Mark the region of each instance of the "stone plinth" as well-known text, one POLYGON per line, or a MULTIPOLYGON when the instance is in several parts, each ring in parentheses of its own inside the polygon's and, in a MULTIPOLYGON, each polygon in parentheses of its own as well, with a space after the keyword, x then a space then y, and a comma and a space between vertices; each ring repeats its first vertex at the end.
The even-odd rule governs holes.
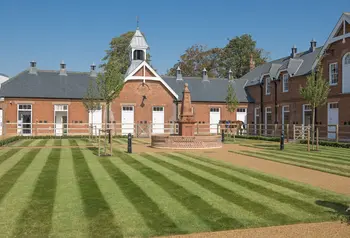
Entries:
POLYGON ((194 136, 195 122, 184 122, 180 121, 179 124, 179 135, 186 136, 194 136))
POLYGON ((155 148, 172 149, 189 149, 187 150, 196 149, 211 149, 220 148, 222 147, 221 136, 183 136, 161 135, 153 135, 151 139, 151 146, 155 148))

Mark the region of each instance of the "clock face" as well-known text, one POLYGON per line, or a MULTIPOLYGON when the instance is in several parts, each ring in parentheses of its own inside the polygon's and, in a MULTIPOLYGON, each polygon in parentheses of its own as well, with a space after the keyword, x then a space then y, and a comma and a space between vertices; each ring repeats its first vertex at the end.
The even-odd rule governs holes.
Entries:
POLYGON ((143 96, 145 96, 149 93, 150 89, 148 85, 147 84, 142 82, 142 84, 141 82, 137 89, 137 93, 143 96))

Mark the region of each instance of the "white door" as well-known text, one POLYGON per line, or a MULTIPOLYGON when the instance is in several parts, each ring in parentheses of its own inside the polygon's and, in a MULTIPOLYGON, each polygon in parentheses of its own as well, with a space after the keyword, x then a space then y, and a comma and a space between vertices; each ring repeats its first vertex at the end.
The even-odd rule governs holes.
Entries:
POLYGON ((346 53, 343 58, 342 77, 343 93, 350 93, 350 52, 346 53))
POLYGON ((62 136, 63 132, 63 117, 60 115, 56 115, 55 124, 55 129, 56 127, 55 134, 57 136, 62 136))
POLYGON ((220 121, 220 108, 210 108, 210 132, 211 134, 215 134, 220 133, 218 130, 218 125, 220 121))
POLYGON ((152 108, 152 133, 155 134, 163 134, 164 132, 164 107, 160 107, 156 106, 152 108))
POLYGON ((338 125, 339 114, 338 103, 329 103, 328 106, 328 138, 331 139, 336 139, 336 126, 334 125, 338 125))
POLYGON ((92 126, 91 130, 92 128, 93 135, 98 135, 99 131, 99 129, 102 129, 102 109, 100 109, 98 110, 90 111, 89 114, 89 126, 92 126))
POLYGON ((245 125, 246 123, 247 125, 247 108, 238 108, 237 111, 236 117, 238 121, 243 121, 245 125))
POLYGON ((121 119, 122 125, 122 135, 126 135, 130 133, 133 134, 134 132, 134 107, 132 106, 122 106, 122 121, 121 119))

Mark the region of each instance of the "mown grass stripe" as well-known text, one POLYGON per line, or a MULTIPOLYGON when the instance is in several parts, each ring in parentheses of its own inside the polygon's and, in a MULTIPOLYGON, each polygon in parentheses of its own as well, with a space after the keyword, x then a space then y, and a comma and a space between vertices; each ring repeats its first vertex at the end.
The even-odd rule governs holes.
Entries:
POLYGON ((320 161, 333 164, 343 165, 350 166, 350 160, 348 160, 334 156, 325 155, 317 152, 312 152, 309 154, 305 152, 302 152, 294 150, 286 150, 282 152, 279 152, 275 150, 267 150, 268 153, 281 154, 281 155, 292 156, 299 156, 297 157, 302 158, 309 159, 315 161, 320 161))
POLYGON ((17 181, 18 179, 28 167, 32 162, 37 154, 39 153, 40 149, 32 149, 21 158, 23 159, 20 160, 9 170, 0 178, 0 203, 2 200, 10 190, 17 181))
MULTIPOLYGON (((185 189, 181 186, 175 183, 157 171, 151 168, 144 165, 130 156, 124 153, 116 151, 117 155, 127 164, 143 174, 154 182, 161 187, 177 200, 184 206, 202 219, 211 229, 215 231, 230 227, 237 228, 242 227, 241 223, 233 218, 227 216, 218 210, 214 208, 199 197, 191 193, 185 189)), ((143 153, 142 157, 147 158, 149 156, 143 153)))
POLYGON ((194 181, 203 187, 223 198, 226 200, 244 208, 249 207, 249 210, 257 216, 262 217, 267 220, 269 220, 272 224, 276 224, 277 221, 279 225, 280 224, 293 223, 298 222, 298 220, 281 213, 275 211, 261 204, 239 194, 232 191, 221 185, 210 180, 200 176, 186 169, 182 168, 167 161, 161 160, 154 156, 149 154, 142 154, 142 156, 169 169, 175 171, 185 177, 194 181))
POLYGON ((321 171, 334 174, 343 176, 350 177, 350 173, 346 171, 340 171, 340 169, 330 169, 325 166, 319 165, 313 165, 308 162, 303 161, 303 162, 292 160, 282 159, 275 156, 274 157, 270 157, 257 154, 246 151, 229 151, 233 153, 245 155, 261 159, 269 160, 282 163, 293 165, 300 167, 302 167, 321 171))
POLYGON ((113 142, 114 142, 119 145, 125 145, 125 143, 115 138, 114 137, 113 142))
POLYGON ((295 156, 290 156, 279 153, 268 152, 262 151, 253 151, 255 152, 249 151, 243 151, 241 152, 260 156, 270 156, 273 158, 284 160, 289 160, 294 162, 303 163, 313 166, 325 167, 331 170, 338 170, 344 172, 350 172, 350 167, 346 166, 341 166, 333 165, 328 162, 324 162, 323 160, 319 160, 315 162, 315 160, 311 160, 307 158, 295 156))
MULTIPOLYGON (((192 199, 192 197, 198 197, 201 199, 215 210, 221 212, 224 216, 231 217, 237 220, 241 223, 243 227, 265 226, 270 223, 266 220, 256 216, 249 211, 250 210, 245 208, 240 207, 233 203, 229 202, 221 197, 209 191, 205 188, 201 186, 194 181, 190 180, 171 170, 151 161, 146 159, 142 156, 133 154, 132 156, 144 165, 155 170, 160 173, 171 181, 181 186, 187 191, 189 195, 188 199, 192 199)), ((199 220, 203 216, 211 213, 208 212, 202 213, 198 212, 200 214, 197 218, 192 220, 199 220)), ((187 210, 197 216, 196 213, 191 212, 192 206, 187 210)), ((208 229, 202 231, 210 230, 207 224, 208 229)), ((189 225, 193 223, 188 221, 189 225)), ((184 195, 183 199, 187 199, 184 195)))
MULTIPOLYGON (((110 161, 122 171, 127 174, 127 176, 133 180, 135 184, 141 188, 157 205, 164 213, 168 215, 171 220, 175 223, 178 228, 186 233, 192 233, 205 230, 209 232, 210 227, 199 217, 186 207, 181 204, 181 203, 165 190, 157 184, 154 181, 147 177, 138 170, 125 163, 119 159, 112 159, 111 157, 110 161)), ((135 154, 130 155, 136 160, 143 164, 145 166, 149 167, 141 162, 146 160, 139 155, 135 154)), ((156 170, 153 166, 152 169, 156 170)), ((175 182, 173 178, 173 182, 175 182)))
MULTIPOLYGON (((122 231, 124 237, 152 237, 154 233, 146 224, 144 219, 131 202, 124 194, 107 172, 99 161, 99 158, 95 155, 97 155, 97 148, 90 148, 83 149, 81 150, 85 157, 86 158, 94 158, 86 160, 93 176, 100 189, 101 192, 109 205, 110 206, 115 218, 118 225, 122 231)), ((119 159, 116 160, 120 161, 119 159)))
MULTIPOLYGON (((142 189, 138 186, 121 170, 113 164, 110 160, 106 159, 99 159, 99 161, 125 195, 133 204, 137 210, 143 217, 147 226, 154 230, 156 235, 167 234, 175 234, 184 233, 184 231, 180 230, 176 225, 158 206, 142 189)), ((124 156, 120 153, 117 155, 123 160, 124 156)))
POLYGON ((62 146, 62 139, 55 139, 53 143, 54 146, 62 146))
POLYGON ((43 236, 45 237, 49 235, 51 230, 52 224, 52 218, 56 192, 58 169, 60 158, 60 149, 52 149, 49 155, 45 165, 42 170, 39 176, 33 193, 30 201, 27 207, 23 212, 20 218, 17 223, 16 229, 14 232, 14 237, 36 237, 43 236))
MULTIPOLYGON (((87 221, 84 216, 83 205, 79 192, 78 185, 74 174, 73 163, 73 159, 72 154, 70 149, 66 148, 67 149, 61 148, 61 157, 58 170, 57 179, 57 183, 55 201, 52 220, 52 230, 49 237, 87 237, 88 235, 86 231, 88 230, 87 221)), ((66 141, 68 144, 68 140, 64 140, 62 144, 66 141)))
MULTIPOLYGON (((36 182, 40 173, 46 162, 46 160, 51 150, 43 150, 42 148, 33 161, 19 178, 10 190, 3 199, 0 205, 0 236, 5 237, 13 237, 13 230, 16 226, 16 224, 22 213, 25 208, 30 201, 35 187, 36 182)), ((16 158, 23 153, 28 153, 29 149, 24 149, 15 156, 16 158)), ((18 157, 21 159, 23 156, 18 157)))
MULTIPOLYGON (((71 149, 73 157, 74 165, 74 170, 79 186, 80 194, 82 198, 84 206, 84 213, 88 220, 89 224, 89 237, 122 237, 122 233, 115 223, 113 214, 108 204, 104 198, 89 168, 85 158, 82 153, 80 147, 71 149)), ((75 140, 68 140, 72 146, 77 144, 75 140)))
POLYGON ((228 174, 219 170, 211 168, 207 166, 190 161, 185 159, 179 156, 173 154, 167 153, 165 155, 169 158, 176 160, 189 165, 198 169, 204 171, 213 175, 234 183, 253 191, 258 193, 269 198, 289 205, 301 210, 312 214, 317 211, 321 212, 322 210, 317 206, 289 196, 260 185, 250 182, 232 174, 228 174))
POLYGON ((319 188, 314 187, 310 185, 293 182, 280 177, 273 176, 247 169, 236 166, 234 166, 231 164, 219 161, 206 157, 194 155, 195 154, 184 152, 177 152, 183 154, 187 156, 197 160, 206 162, 223 168, 238 171, 254 178, 283 187, 299 192, 312 197, 319 197, 321 193, 323 196, 330 200, 335 200, 341 196, 341 195, 328 191, 323 190, 319 188))
POLYGON ((6 152, 0 156, 0 165, 5 161, 10 158, 18 152, 21 150, 17 148, 12 148, 14 149, 11 149, 6 152))

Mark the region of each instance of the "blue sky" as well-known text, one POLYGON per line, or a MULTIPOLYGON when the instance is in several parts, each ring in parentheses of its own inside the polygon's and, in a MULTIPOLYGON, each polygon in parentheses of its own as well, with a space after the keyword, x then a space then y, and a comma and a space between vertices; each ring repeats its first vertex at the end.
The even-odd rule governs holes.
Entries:
POLYGON ((209 47, 222 47, 227 43, 227 39, 246 33, 250 33, 257 42, 257 46, 269 52, 271 60, 289 54, 291 46, 295 44, 299 51, 308 49, 310 40, 314 37, 319 45, 323 45, 343 11, 350 11, 350 5, 349 0, 320 1, 312 0, 276 1, 272 0, 258 1, 247 0, 243 1, 225 0, 207 1, 187 0, 167 1, 156 0, 140 1, 136 0, 128 1, 117 1, 61 0, 57 1, 41 0, 15 0, 7 1, 3 0, 0 4, 0 72, 13 76, 17 74, 28 67, 31 60, 36 60, 39 69, 58 69, 61 59, 66 62, 68 70, 81 71, 88 71, 92 62, 99 63, 109 45, 112 38, 130 30, 136 30, 136 16, 140 16, 140 29, 146 34, 147 40, 151 48, 152 64, 160 73, 165 73, 179 58, 186 48, 196 43, 205 44, 209 47))

